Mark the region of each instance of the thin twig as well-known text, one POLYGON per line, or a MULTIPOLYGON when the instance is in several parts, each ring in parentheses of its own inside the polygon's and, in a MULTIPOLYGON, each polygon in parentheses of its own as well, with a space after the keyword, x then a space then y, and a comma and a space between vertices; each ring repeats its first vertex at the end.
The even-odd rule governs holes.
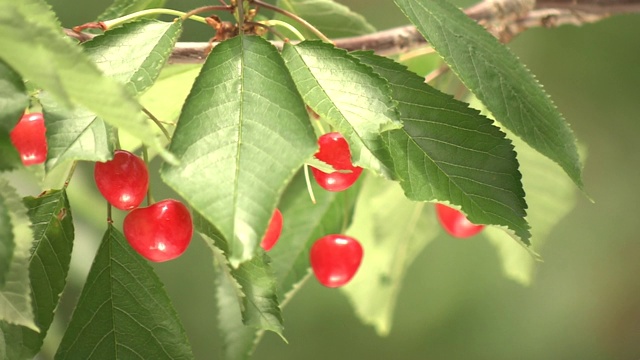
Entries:
POLYGON ((169 133, 166 129, 162 124, 162 122, 153 115, 150 111, 143 107, 142 106, 142 111, 158 126, 163 133, 167 140, 171 141, 171 137, 169 133))

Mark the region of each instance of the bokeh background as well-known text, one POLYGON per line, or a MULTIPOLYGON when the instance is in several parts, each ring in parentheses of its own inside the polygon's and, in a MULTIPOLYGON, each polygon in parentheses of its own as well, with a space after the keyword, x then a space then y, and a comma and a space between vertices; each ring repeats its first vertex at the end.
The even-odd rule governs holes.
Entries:
MULTIPOLYGON (((266 334, 253 357, 259 360, 281 359, 572 359, 640 359, 640 190, 640 154, 638 140, 640 130, 640 14, 620 16, 582 27, 567 26, 555 29, 531 29, 520 35, 509 45, 538 78, 571 125, 588 154, 584 176, 587 191, 595 203, 579 193, 577 207, 555 227, 541 253, 545 262, 537 265, 534 283, 526 288, 503 276, 496 250, 482 235, 468 241, 455 241, 443 236, 432 243, 409 269, 401 291, 390 335, 382 338, 357 319, 342 292, 324 288, 313 281, 308 281, 284 310, 287 344, 274 334, 266 334)), ((197 238, 183 258, 155 266, 182 319, 198 359, 220 359, 221 342, 217 330, 210 252, 197 238)), ((82 165, 69 189, 77 230, 73 269, 60 311, 40 359, 50 359, 81 287, 104 230, 104 215, 92 183, 91 167, 82 165)), ((339 0, 362 14, 379 30, 409 23, 390 0, 339 0)), ((105 0, 95 1, 49 0, 62 22, 67 27, 93 20, 110 2, 105 0)), ((182 39, 186 41, 203 41, 211 37, 211 32, 199 23, 189 23, 182 39)), ((186 10, 207 4, 203 0, 169 0, 167 7, 186 10)), ((159 197, 168 189, 157 181, 154 185, 159 197)), ((469 6, 472 1, 455 1, 458 6, 469 6)))

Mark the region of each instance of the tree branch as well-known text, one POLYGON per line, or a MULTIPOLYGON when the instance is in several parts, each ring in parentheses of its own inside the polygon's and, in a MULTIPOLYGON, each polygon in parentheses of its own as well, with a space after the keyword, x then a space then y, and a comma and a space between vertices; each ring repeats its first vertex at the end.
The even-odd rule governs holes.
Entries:
MULTIPOLYGON (((640 0, 485 0, 465 10, 467 15, 485 27, 501 41, 507 43, 520 33, 530 28, 539 27, 551 28, 567 24, 578 26, 587 23, 597 22, 613 15, 631 13, 640 13, 640 0)), ((358 50, 372 50, 381 55, 399 54, 428 44, 414 26, 403 26, 366 35, 354 37, 335 39, 334 44, 338 47, 349 51, 358 50)), ((178 42, 168 62, 173 63, 203 63, 211 45, 207 42, 178 42)), ((82 42, 92 38, 92 35, 65 30, 66 34, 82 42)), ((280 41, 273 41, 274 45, 279 48, 284 44, 280 41)))

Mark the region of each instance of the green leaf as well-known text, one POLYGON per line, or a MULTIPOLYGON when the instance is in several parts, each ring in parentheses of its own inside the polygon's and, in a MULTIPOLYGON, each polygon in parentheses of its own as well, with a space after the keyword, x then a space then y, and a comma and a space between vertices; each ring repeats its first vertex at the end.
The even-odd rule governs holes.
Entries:
POLYGON ((163 8, 167 0, 115 0, 97 19, 97 21, 102 21, 114 19, 122 16, 146 9, 159 8, 163 8))
POLYGON ((282 54, 295 82, 307 105, 344 136, 349 144, 354 164, 367 168, 384 175, 388 176, 388 169, 381 163, 380 158, 387 158, 387 150, 382 140, 382 132, 402 127, 390 96, 391 94, 388 83, 343 50, 318 41, 306 41, 296 45, 286 43, 282 54))
POLYGON ((161 172, 163 180, 186 199, 192 207, 218 228, 229 244, 229 260, 234 267, 252 258, 269 221, 278 199, 288 181, 317 148, 315 137, 304 105, 276 48, 263 39, 255 36, 238 36, 215 47, 208 58, 183 108, 170 148, 171 152, 177 155, 181 162, 179 166, 163 166, 161 172))
POLYGON ((221 284, 234 285, 238 304, 241 310, 243 325, 255 327, 256 330, 267 330, 272 331, 282 336, 283 326, 276 290, 276 281, 267 256, 263 251, 259 251, 254 258, 244 262, 234 269, 230 266, 226 259, 229 246, 218 230, 214 227, 202 216, 196 213, 194 217, 194 226, 201 234, 212 249, 216 265, 220 272, 219 276, 223 276, 229 278, 221 284))
POLYGON ((55 358, 62 359, 194 359, 185 332, 160 280, 146 261, 132 249, 122 235, 110 225, 99 248, 69 325, 65 333, 55 358))
POLYGON ((108 31, 104 35, 96 37, 92 40, 83 44, 85 51, 89 57, 105 75, 110 76, 122 83, 126 84, 128 89, 135 94, 139 94, 152 86, 170 55, 173 48, 182 30, 182 21, 164 22, 152 20, 143 20, 125 24, 121 27, 108 31))
MULTIPOLYGON (((307 21, 318 29, 326 36, 332 38, 355 36, 369 34, 376 30, 363 16, 352 11, 347 7, 332 0, 278 0, 277 6, 283 9, 293 13, 307 21)), ((286 21, 295 26, 308 38, 315 37, 312 32, 301 26, 296 22, 289 18, 279 14, 276 18, 286 21)))
POLYGON ((29 104, 29 98, 26 93, 26 88, 20 76, 0 58, 0 128, 9 131, 15 126, 29 104))
POLYGON ((480 26, 468 17, 459 9, 445 0, 395 0, 395 2, 469 89, 482 101, 498 121, 533 148, 559 164, 578 187, 582 188, 581 166, 575 138, 570 128, 540 85, 520 61, 507 48, 480 26))
POLYGON ((30 227, 31 223, 27 214, 27 210, 15 190, 11 187, 6 179, 0 177, 0 228, 2 232, 0 242, 0 263, 3 268, 2 272, 4 280, 0 287, 0 320, 10 324, 21 325, 38 332, 38 327, 35 323, 31 303, 29 273, 29 262, 30 250, 34 237, 30 227))
POLYGON ((379 335, 387 335, 390 331, 395 307, 405 273, 416 257, 439 233, 432 206, 428 206, 423 202, 413 202, 406 199, 403 195, 402 189, 395 183, 370 175, 364 177, 361 191, 356 206, 353 222, 346 233, 359 240, 366 252, 359 270, 350 283, 340 289, 347 294, 362 322, 373 325, 379 335))
POLYGON ((12 143, 10 139, 10 131, 0 127, 0 154, 3 154, 0 157, 0 171, 12 170, 17 168, 22 165, 19 153, 12 143))
POLYGON ((28 209, 28 216, 34 224, 33 228, 35 239, 29 263, 29 274, 36 322, 40 328, 39 333, 29 329, 19 326, 0 323, 7 346, 7 358, 14 359, 31 359, 39 352, 48 329, 52 322, 55 309, 66 282, 70 262, 74 236, 74 230, 71 212, 65 191, 61 190, 53 190, 36 198, 32 197, 25 198, 24 202, 28 209))
POLYGON ((428 86, 422 79, 391 60, 368 53, 354 53, 362 62, 367 64, 389 81, 404 125, 403 129, 389 132, 387 138, 391 151, 392 165, 408 198, 417 201, 442 201, 462 209, 473 223, 495 225, 507 228, 525 244, 529 243, 529 228, 525 220, 526 206, 516 154, 511 143, 493 122, 465 104, 428 86))
POLYGON ((58 23, 49 7, 39 0, 26 0, 22 1, 0 1, 0 57, 24 78, 34 82, 49 92, 65 107, 81 106, 91 111, 113 126, 128 132, 137 137, 150 147, 160 152, 169 161, 175 160, 161 145, 157 137, 149 136, 152 132, 151 125, 142 114, 140 106, 123 86, 112 79, 104 76, 79 48, 64 36, 58 23))
POLYGON ((68 161, 81 160, 93 162, 104 162, 112 158, 117 142, 112 128, 92 112, 80 107, 70 110, 61 105, 49 92, 43 92, 38 96, 43 109, 43 114, 46 120, 47 131, 48 157, 45 168, 49 171, 68 161))

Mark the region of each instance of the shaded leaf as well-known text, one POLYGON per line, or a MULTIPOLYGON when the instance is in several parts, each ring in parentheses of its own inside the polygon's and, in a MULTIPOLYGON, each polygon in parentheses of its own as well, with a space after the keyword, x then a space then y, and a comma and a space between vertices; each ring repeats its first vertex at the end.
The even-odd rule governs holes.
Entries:
POLYGON ((0 154, 3 154, 0 157, 0 171, 4 171, 11 170, 18 168, 22 164, 19 153, 12 143, 10 139, 10 135, 9 130, 0 127, 0 154))
POLYGON ((433 207, 421 202, 413 202, 405 198, 401 188, 397 184, 378 177, 366 176, 363 180, 362 188, 356 204, 353 221, 346 234, 359 240, 366 251, 359 270, 350 283, 340 289, 346 293, 360 318, 365 323, 373 325, 379 335, 387 335, 390 330, 397 300, 405 273, 416 257, 437 235, 439 231, 433 212, 433 207))
POLYGON ((8 324, 21 325, 38 332, 38 327, 35 323, 31 302, 29 274, 29 256, 34 237, 30 227, 31 223, 28 217, 26 208, 14 189, 9 185, 6 179, 0 177, 0 228, 2 232, 0 240, 0 263, 3 268, 2 272, 4 280, 0 287, 0 319, 8 324))
POLYGON ((388 83, 342 49, 338 49, 329 44, 316 41, 306 41, 296 45, 285 44, 282 54, 295 82, 307 105, 344 136, 349 144, 354 164, 367 168, 384 175, 388 175, 388 170, 379 160, 388 156, 380 133, 401 127, 391 96, 388 83))
POLYGON ((48 329, 52 322, 55 309, 66 282, 70 262, 74 236, 74 230, 70 207, 65 192, 61 190, 53 190, 36 198, 32 197, 25 198, 24 202, 28 209, 28 214, 33 224, 33 228, 35 241, 32 248, 29 264, 29 275, 31 282, 31 291, 36 322, 40 328, 39 333, 29 329, 19 326, 0 323, 7 345, 7 358, 16 360, 21 359, 31 359, 39 352, 48 329))
POLYGON ((183 108, 170 148, 182 162, 179 166, 163 166, 161 172, 163 180, 185 198, 193 208, 217 227, 229 244, 228 258, 234 267, 252 258, 269 221, 278 199, 288 181, 316 149, 317 145, 304 105, 276 48, 263 39, 255 36, 239 36, 222 43, 214 48, 203 67, 183 108))
POLYGON ((140 139, 148 146, 158 151, 169 161, 175 160, 161 145, 157 138, 149 135, 152 128, 140 110, 140 106, 123 86, 112 79, 104 76, 79 48, 63 35, 60 27, 51 10, 40 0, 23 0, 25 1, 0 2, 0 57, 24 78, 34 82, 49 92, 65 107, 81 106, 93 112, 109 124, 128 132, 140 139))
MULTIPOLYGON (((347 7, 332 0, 278 0, 277 6, 293 13, 304 19, 314 26, 326 36, 331 38, 346 37, 369 34, 375 32, 375 28, 361 15, 354 12, 347 7)), ((316 37, 313 33, 289 18, 278 14, 277 18, 288 22, 295 26, 308 38, 316 37)))
POLYGON ((403 129, 387 133, 387 140, 391 151, 392 165, 407 197, 417 201, 442 201, 463 209, 471 221, 478 224, 490 224, 507 228, 527 245, 530 237, 528 225, 524 218, 526 206, 516 154, 511 143, 493 122, 465 104, 428 86, 422 79, 391 60, 368 53, 354 53, 362 62, 367 64, 389 81, 404 125, 403 129))
POLYGON ((542 88, 528 70, 504 45, 452 4, 445 0, 395 0, 395 2, 469 89, 481 100, 498 121, 536 150, 558 163, 578 187, 582 188, 581 165, 576 145, 576 140, 570 128, 542 88))
POLYGON ((0 58, 0 128, 7 131, 12 130, 29 104, 29 99, 26 93, 26 89, 21 77, 0 58))
POLYGON ((131 248, 120 232, 109 226, 91 268, 76 308, 56 354, 55 359, 194 359, 193 355, 183 328, 161 282, 149 264, 131 248))

